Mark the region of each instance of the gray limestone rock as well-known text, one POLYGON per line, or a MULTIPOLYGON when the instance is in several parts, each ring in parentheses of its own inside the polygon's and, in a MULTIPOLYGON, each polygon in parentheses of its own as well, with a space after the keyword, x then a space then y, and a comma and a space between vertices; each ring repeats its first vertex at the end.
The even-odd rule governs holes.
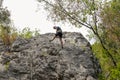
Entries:
POLYGON ((89 43, 80 33, 70 32, 64 32, 63 35, 64 48, 62 50, 60 44, 59 39, 55 39, 53 42, 49 42, 49 40, 53 38, 54 34, 52 33, 43 34, 39 36, 31 38, 32 39, 27 40, 20 38, 19 38, 12 44, 11 48, 11 52, 10 54, 6 54, 5 51, 1 51, 0 60, 1 64, 4 66, 4 70, 0 70, 0 80, 97 80, 99 72, 100 72, 100 68, 99 64, 97 60, 94 56, 92 52, 91 47, 89 43))

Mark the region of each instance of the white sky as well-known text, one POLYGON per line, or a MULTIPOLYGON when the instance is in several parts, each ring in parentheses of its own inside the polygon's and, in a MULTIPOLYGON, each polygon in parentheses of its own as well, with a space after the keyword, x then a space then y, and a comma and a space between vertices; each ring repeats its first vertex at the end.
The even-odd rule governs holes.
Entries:
POLYGON ((77 32, 81 32, 84 36, 87 34, 87 30, 88 29, 84 28, 79 29, 74 27, 70 27, 70 25, 64 25, 60 23, 56 23, 46 20, 47 18, 47 13, 43 10, 42 6, 41 8, 40 6, 38 11, 38 6, 39 2, 38 4, 37 0, 4 0, 3 3, 3 7, 7 7, 8 9, 11 13, 11 19, 12 19, 15 26, 16 28, 17 26, 17 29, 21 30, 25 27, 30 27, 31 30, 34 30, 36 28, 40 30, 40 33, 42 33, 55 32, 55 30, 53 30, 53 26, 56 25, 61 27, 63 31, 77 32))

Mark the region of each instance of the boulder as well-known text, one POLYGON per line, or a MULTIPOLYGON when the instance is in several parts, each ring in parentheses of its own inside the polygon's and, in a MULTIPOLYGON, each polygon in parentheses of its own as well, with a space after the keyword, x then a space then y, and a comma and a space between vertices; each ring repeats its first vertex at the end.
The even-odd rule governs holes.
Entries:
POLYGON ((90 43, 82 36, 82 34, 74 32, 64 32, 63 35, 64 48, 62 50, 59 39, 56 38, 54 41, 50 42, 48 41, 54 37, 54 33, 50 33, 42 34, 38 36, 28 39, 19 38, 12 44, 10 53, 6 53, 5 51, 1 51, 0 54, 0 61, 3 68, 0 71, 0 80, 96 80, 98 79, 98 75, 101 69, 100 68, 98 60, 95 57, 92 52, 90 43))

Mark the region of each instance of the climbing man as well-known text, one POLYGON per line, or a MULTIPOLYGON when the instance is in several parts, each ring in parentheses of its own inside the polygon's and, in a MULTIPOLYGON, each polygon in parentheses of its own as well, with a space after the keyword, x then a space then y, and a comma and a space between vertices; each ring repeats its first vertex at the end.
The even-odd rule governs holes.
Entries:
POLYGON ((63 33, 62 35, 62 29, 61 28, 57 26, 53 26, 53 29, 56 29, 56 33, 52 40, 50 40, 50 42, 54 40, 55 38, 59 38, 61 45, 62 49, 63 48, 63 44, 62 37, 63 33))

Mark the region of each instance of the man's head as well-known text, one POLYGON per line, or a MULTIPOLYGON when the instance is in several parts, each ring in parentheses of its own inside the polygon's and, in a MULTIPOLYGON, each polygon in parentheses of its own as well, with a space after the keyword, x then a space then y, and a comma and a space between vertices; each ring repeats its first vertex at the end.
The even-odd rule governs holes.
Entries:
POLYGON ((56 26, 53 26, 53 29, 56 29, 56 26))

